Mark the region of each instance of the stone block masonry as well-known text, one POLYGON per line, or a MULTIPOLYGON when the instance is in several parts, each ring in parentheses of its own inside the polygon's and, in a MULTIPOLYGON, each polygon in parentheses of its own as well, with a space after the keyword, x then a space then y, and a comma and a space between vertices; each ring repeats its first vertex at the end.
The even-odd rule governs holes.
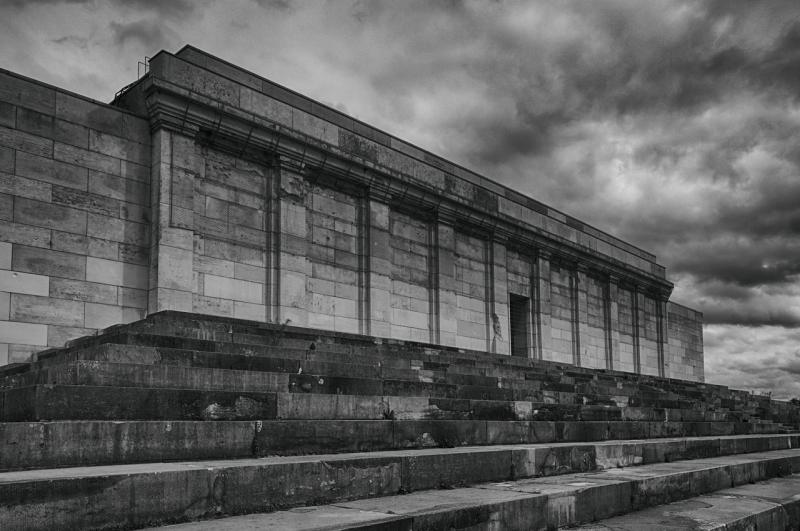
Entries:
POLYGON ((610 369, 696 380, 703 380, 701 314, 668 302, 672 287, 656 257, 569 216, 307 98, 188 46, 176 54, 161 52, 151 59, 149 72, 108 106, 7 72, 0 72, 0 363, 26 360, 36 351, 114 324, 131 321, 161 310, 176 310, 426 343, 610 369))
POLYGON ((0 363, 27 361, 32 353, 114 324, 140 319, 146 314, 150 232, 150 133, 147 120, 122 109, 95 102, 7 72, 0 72, 0 261, 0 363))

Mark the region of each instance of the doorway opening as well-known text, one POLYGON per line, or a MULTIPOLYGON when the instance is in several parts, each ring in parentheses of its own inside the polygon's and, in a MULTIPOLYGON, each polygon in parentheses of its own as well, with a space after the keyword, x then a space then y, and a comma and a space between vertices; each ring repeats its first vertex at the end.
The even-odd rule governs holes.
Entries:
POLYGON ((525 357, 529 357, 530 337, 530 298, 513 294, 509 294, 510 316, 510 336, 511 352, 512 356, 525 357))

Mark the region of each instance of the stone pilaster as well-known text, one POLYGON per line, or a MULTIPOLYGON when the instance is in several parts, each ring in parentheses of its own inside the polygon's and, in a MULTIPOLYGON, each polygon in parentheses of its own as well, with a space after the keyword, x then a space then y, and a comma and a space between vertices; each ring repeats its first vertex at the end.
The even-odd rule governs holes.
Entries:
POLYGON ((576 264, 574 269, 570 271, 570 285, 572 316, 571 322, 572 336, 573 364, 577 366, 581 366, 581 338, 586 336, 586 328, 588 320, 588 307, 586 282, 587 282, 585 269, 581 268, 576 264))
POLYGON ((368 295, 368 322, 367 333, 374 336, 383 337, 391 337, 391 272, 392 262, 390 241, 389 222, 390 210, 389 205, 370 198, 367 202, 368 215, 366 219, 367 223, 368 257, 367 285, 368 295))
POLYGON ((632 291, 632 305, 633 327, 633 353, 634 373, 642 374, 641 357, 641 340, 644 330, 644 296, 640 291, 638 287, 634 285, 632 291))
POLYGON ((192 311, 192 294, 194 290, 193 265, 194 243, 193 221, 194 179, 197 172, 202 171, 202 159, 198 147, 192 139, 162 129, 153 133, 151 179, 151 210, 153 217, 151 237, 151 256, 148 298, 148 313, 165 310, 192 311))
POLYGON ((532 280, 532 288, 536 343, 536 359, 549 359, 549 354, 551 350, 551 301, 550 252, 539 250, 536 257, 534 267, 534 274, 532 280))
POLYGON ((440 220, 436 220, 437 264, 436 287, 438 303, 438 310, 437 308, 439 344, 449 346, 455 346, 457 334, 457 306, 455 264, 455 231, 453 226, 440 220))
POLYGON ((504 243, 493 239, 489 243, 491 280, 487 285, 490 291, 489 295, 492 305, 489 316, 489 320, 491 327, 490 333, 491 343, 491 352, 501 354, 510 354, 510 341, 508 286, 506 247, 504 243))
POLYGON ((619 279, 613 275, 608 276, 606 288, 606 322, 607 344, 607 368, 610 369, 619 366, 620 358, 620 333, 619 310, 619 279))
POLYGON ((670 371, 669 362, 666 355, 668 331, 667 308, 668 300, 658 297, 656 299, 657 327, 658 334, 657 337, 658 363, 659 369, 659 376, 664 377, 670 375, 670 371))
POLYGON ((575 288, 576 319, 575 324, 576 336, 576 340, 575 344, 579 363, 583 361, 585 366, 588 360, 583 360, 583 351, 581 346, 582 342, 587 342, 589 335, 589 319, 588 270, 586 266, 582 264, 577 264, 575 274, 576 283, 575 288))

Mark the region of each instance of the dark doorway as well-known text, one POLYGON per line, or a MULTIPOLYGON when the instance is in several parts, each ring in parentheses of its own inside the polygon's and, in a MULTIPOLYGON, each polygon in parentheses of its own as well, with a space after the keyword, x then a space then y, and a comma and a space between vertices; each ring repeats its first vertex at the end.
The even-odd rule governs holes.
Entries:
POLYGON ((510 336, 511 352, 512 356, 529 357, 529 338, 530 308, 530 299, 527 297, 509 294, 510 314, 510 336))

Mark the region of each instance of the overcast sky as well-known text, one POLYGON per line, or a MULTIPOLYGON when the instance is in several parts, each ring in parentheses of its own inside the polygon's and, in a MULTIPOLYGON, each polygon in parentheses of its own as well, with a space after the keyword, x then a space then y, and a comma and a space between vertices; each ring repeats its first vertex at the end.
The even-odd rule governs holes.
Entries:
POLYGON ((106 102, 137 76, 137 62, 163 49, 174 52, 188 43, 330 105, 505 184, 657 254, 676 287, 672 298, 705 313, 706 380, 758 392, 774 389, 773 397, 800 398, 800 2, 792 1, 649 1, 517 2, 470 1, 112 0, 0 0, 0 66, 106 102))

